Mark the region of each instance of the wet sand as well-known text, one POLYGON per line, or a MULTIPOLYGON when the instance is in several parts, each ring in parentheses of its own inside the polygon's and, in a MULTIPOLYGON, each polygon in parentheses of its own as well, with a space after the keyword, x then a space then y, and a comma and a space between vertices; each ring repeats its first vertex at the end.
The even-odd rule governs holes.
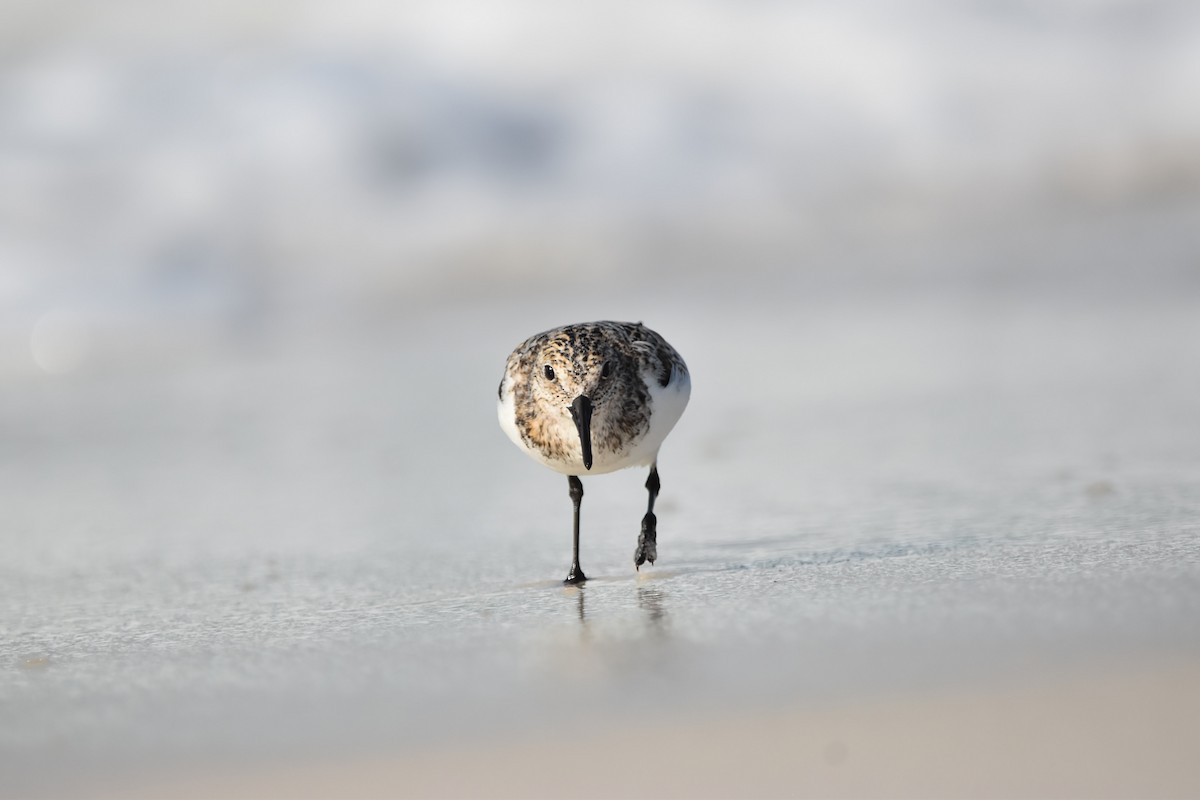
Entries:
POLYGON ((585 716, 557 737, 530 737, 338 760, 320 760, 212 774, 187 773, 164 780, 122 787, 111 796, 156 798, 459 797, 703 798, 770 797, 1195 797, 1200 791, 1200 764, 1195 755, 1200 736, 1200 659, 1173 659, 1132 664, 1082 665, 1070 671, 1053 671, 1039 679, 875 697, 824 707, 796 707, 716 716, 702 712, 667 720, 632 713, 618 723, 590 724, 585 716))
POLYGON ((1113 274, 1119 291, 1078 291, 1094 274, 1092 254, 1200 231, 1171 218, 1089 230, 1056 280, 1029 275, 1010 292, 980 291, 970 279, 949 286, 817 284, 798 274, 764 287, 656 284, 642 297, 552 292, 532 310, 515 297, 451 301, 372 323, 290 331, 71 374, 53 382, 9 378, 0 405, 10 442, 1 454, 0 627, 6 634, 0 698, 0 797, 166 796, 761 795, 1194 795, 1200 610, 1200 350, 1192 279, 1156 288, 1113 274), (495 425, 495 387, 507 352, 530 332, 576 318, 644 319, 679 347, 695 376, 692 403, 660 456, 659 563, 636 574, 630 559, 645 501, 643 474, 631 471, 585 480, 583 566, 593 580, 577 591, 560 587, 571 549, 566 482, 524 458, 495 425))

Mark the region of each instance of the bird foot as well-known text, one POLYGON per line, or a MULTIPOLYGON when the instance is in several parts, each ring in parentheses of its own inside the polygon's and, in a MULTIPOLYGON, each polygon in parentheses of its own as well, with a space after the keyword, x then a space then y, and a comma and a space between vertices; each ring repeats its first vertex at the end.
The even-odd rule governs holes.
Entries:
POLYGON ((641 531, 638 540, 637 547, 634 554, 635 568, 639 568, 644 562, 654 563, 657 557, 656 542, 656 517, 652 512, 646 514, 642 521, 641 531))
POLYGON ((588 579, 578 564, 573 564, 566 579, 563 580, 564 585, 576 585, 584 582, 588 579))

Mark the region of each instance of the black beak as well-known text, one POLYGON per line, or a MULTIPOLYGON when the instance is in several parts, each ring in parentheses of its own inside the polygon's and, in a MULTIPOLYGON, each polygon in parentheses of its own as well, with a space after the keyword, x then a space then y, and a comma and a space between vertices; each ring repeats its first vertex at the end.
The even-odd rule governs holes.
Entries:
POLYGON ((590 424, 593 408, 590 398, 585 395, 579 395, 570 406, 570 412, 579 434, 581 443, 583 462, 586 469, 590 470, 593 462, 592 455, 592 445, 590 424))

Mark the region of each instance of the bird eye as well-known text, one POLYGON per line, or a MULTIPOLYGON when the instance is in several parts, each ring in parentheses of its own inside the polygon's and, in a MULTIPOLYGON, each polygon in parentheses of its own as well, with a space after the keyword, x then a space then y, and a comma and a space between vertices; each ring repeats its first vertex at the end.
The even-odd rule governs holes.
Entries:
POLYGON ((601 373, 601 378, 608 378, 611 373, 611 362, 605 362, 602 368, 601 373))
POLYGON ((544 374, 546 378, 551 381, 555 380, 555 370, 548 364, 544 366, 544 374))

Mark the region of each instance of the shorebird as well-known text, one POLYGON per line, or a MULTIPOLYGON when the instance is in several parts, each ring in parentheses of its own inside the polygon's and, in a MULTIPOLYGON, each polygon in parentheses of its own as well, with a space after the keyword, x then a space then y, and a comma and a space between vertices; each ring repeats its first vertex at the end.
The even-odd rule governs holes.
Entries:
POLYGON ((531 458, 567 476, 573 508, 573 553, 566 584, 577 584, 587 579, 579 563, 580 507, 584 492, 579 475, 604 473, 635 466, 649 466, 648 504, 634 554, 635 568, 657 559, 654 503, 660 489, 657 459, 661 445, 682 414, 690 395, 690 376, 683 358, 658 334, 640 323, 604 321, 567 325, 534 335, 518 346, 508 358, 498 392, 500 425, 512 441, 531 458))

